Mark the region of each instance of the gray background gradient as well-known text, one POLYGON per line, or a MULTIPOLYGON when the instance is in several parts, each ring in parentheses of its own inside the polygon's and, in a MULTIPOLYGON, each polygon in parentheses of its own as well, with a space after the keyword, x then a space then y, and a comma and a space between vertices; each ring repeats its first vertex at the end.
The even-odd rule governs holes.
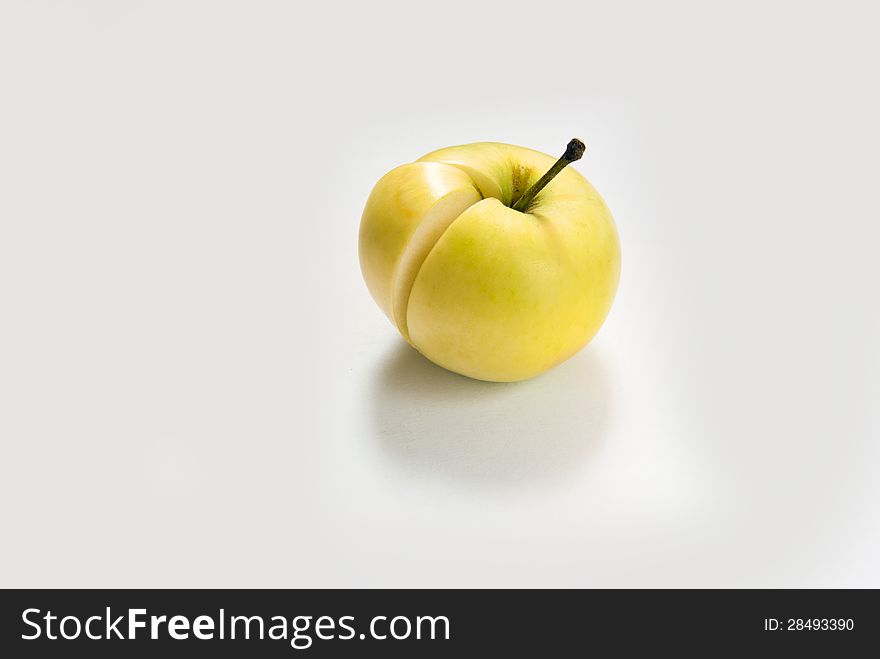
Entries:
POLYGON ((3 2, 0 12, 0 586, 880 586, 880 258, 880 151, 877 13, 868 2, 372 2, 3 2), (357 228, 364 200, 382 173, 438 147, 481 140, 512 142, 556 154, 573 135, 585 139, 589 152, 576 166, 601 191, 617 220, 623 247, 623 273, 616 305, 596 341, 569 362, 532 381, 507 386, 476 382, 442 371, 409 350, 369 297, 357 263, 357 228))

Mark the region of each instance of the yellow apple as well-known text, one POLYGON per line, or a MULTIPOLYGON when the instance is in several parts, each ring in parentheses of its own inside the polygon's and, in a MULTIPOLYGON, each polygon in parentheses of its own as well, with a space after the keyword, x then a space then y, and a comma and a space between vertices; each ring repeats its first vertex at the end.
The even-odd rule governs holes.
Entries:
POLYGON ((559 160, 527 148, 497 143, 479 143, 440 149, 393 170, 380 179, 368 198, 360 225, 359 249, 362 274, 374 299, 404 337, 418 351, 441 367, 484 381, 514 381, 532 377, 564 361, 584 347, 598 331, 609 311, 617 288, 620 269, 620 247, 614 221, 602 198, 584 177, 567 165, 583 153, 583 145, 575 139, 559 160))

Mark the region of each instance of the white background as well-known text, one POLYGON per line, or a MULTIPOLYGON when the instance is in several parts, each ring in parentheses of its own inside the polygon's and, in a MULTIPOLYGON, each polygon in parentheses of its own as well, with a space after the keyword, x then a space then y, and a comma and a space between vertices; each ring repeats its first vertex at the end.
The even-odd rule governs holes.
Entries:
POLYGON ((4 2, 0 21, 0 586, 880 586, 880 340, 880 151, 877 18, 869 3, 378 2, 4 2), (618 301, 596 341, 569 362, 530 382, 508 385, 483 384, 445 372, 410 351, 368 296, 357 263, 357 224, 369 189, 384 172, 438 147, 481 140, 510 142, 557 154, 573 135, 585 139, 589 153, 577 166, 603 194, 620 227, 624 262, 618 301))

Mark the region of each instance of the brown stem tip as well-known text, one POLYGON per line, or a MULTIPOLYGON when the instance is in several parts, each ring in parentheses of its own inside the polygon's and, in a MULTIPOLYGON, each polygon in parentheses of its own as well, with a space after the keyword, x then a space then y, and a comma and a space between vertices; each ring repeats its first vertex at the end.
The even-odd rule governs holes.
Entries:
POLYGON ((564 156, 565 159, 570 163, 581 159, 585 152, 586 148, 585 144, 577 138, 573 138, 568 144, 564 156))

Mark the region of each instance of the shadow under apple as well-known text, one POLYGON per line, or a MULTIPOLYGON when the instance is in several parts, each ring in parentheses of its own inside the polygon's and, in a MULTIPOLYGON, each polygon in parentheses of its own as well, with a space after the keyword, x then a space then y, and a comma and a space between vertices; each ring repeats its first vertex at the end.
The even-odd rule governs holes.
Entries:
POLYGON ((386 458, 407 468, 440 477, 491 486, 555 481, 582 466, 602 441, 611 401, 608 374, 600 353, 592 346, 547 373, 527 381, 515 383, 490 383, 469 379, 436 366, 404 342, 394 346, 375 378, 370 401, 374 433, 380 450, 386 458))

